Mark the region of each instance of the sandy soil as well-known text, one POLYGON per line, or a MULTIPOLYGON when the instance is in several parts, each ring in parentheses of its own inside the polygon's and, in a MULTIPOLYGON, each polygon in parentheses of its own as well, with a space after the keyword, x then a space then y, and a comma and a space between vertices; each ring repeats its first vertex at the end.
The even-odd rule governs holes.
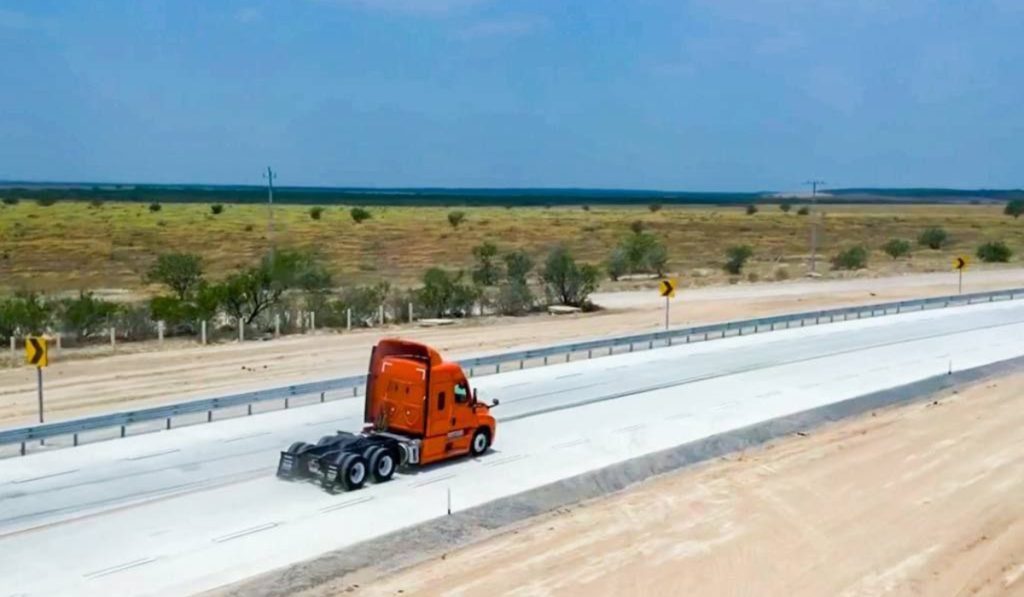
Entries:
MULTIPOLYGON (((452 328, 395 328, 295 336, 264 342, 232 343, 206 347, 170 343, 161 351, 135 352, 81 360, 54 358, 45 373, 47 421, 52 421, 95 413, 141 407, 274 385, 284 385, 363 372, 370 348, 382 335, 401 335, 426 340, 453 358, 534 345, 613 334, 639 333, 663 326, 663 301, 652 291, 597 294, 595 300, 609 309, 596 314, 569 316, 537 316, 518 319, 471 320, 452 328)), ((955 293, 954 274, 920 274, 897 277, 709 287, 685 291, 674 299, 671 312, 673 325, 718 321, 842 305, 860 304, 955 293)), ((0 427, 31 423, 37 415, 35 370, 27 367, 0 370, 0 427)), ((1024 269, 973 272, 967 292, 1024 285, 1024 269)))
POLYGON ((1024 374, 976 385, 960 394, 877 413, 644 483, 628 491, 541 518, 376 582, 349 577, 343 586, 326 586, 303 593, 308 597, 352 593, 365 596, 560 595, 572 596, 671 595, 1024 595, 1024 374))

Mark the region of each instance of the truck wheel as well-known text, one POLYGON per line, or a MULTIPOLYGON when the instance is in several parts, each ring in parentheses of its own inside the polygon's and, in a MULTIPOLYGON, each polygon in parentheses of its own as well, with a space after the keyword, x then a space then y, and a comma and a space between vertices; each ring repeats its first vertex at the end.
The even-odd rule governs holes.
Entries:
POLYGON ((348 491, 356 490, 362 487, 366 482, 368 475, 368 468, 366 460, 361 455, 353 454, 347 454, 343 460, 340 470, 340 482, 344 489, 348 491))
POLYGON ((486 452, 490 445, 490 434, 486 428, 481 428, 474 433, 471 444, 471 452, 473 456, 479 456, 486 452))
POLYGON ((396 460, 393 454, 390 450, 380 447, 375 447, 367 450, 368 455, 366 458, 371 476, 375 483, 381 483, 389 481, 395 473, 396 468, 396 460))

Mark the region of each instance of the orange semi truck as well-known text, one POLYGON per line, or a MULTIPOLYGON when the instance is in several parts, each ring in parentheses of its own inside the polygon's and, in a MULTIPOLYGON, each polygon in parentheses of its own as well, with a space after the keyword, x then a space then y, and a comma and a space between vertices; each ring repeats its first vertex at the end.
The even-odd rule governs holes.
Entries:
POLYGON ((497 399, 490 405, 479 402, 476 391, 471 389, 464 373, 457 363, 444 361, 435 349, 420 343, 398 339, 383 339, 372 349, 366 386, 363 431, 356 434, 341 431, 321 438, 315 445, 297 441, 281 454, 277 474, 281 478, 319 478, 323 488, 351 490, 359 489, 369 480, 379 483, 389 481, 398 468, 424 465, 467 454, 478 456, 487 451, 495 439, 496 425, 489 409, 499 404, 497 399))

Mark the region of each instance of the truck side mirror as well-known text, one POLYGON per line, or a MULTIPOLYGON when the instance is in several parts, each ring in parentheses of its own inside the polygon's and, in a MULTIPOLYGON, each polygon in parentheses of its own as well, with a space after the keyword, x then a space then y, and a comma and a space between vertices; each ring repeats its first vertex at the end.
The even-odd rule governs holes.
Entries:
POLYGON ((475 387, 473 390, 473 401, 474 403, 478 402, 478 391, 475 387))
POLYGON ((500 403, 499 399, 495 398, 492 403, 491 407, 495 407, 499 405, 500 403))

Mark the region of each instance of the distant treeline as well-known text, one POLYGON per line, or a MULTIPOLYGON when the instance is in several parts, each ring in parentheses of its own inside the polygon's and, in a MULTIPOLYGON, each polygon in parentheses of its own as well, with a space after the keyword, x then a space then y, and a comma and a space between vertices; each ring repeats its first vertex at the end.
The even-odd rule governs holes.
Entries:
MULTIPOLYGON (((274 187, 274 203, 308 205, 388 205, 411 206, 538 206, 585 205, 716 204, 745 204, 763 199, 767 195, 760 193, 718 193, 567 189, 480 189, 402 188, 375 189, 305 187, 274 187)), ((258 186, 142 185, 54 185, 7 183, 0 185, 0 197, 10 196, 25 200, 66 200, 89 201, 94 200, 148 203, 266 203, 268 189, 258 186)))
MULTIPOLYGON (((756 203, 806 200, 806 195, 789 199, 776 192, 735 193, 650 191, 646 190, 549 189, 359 188, 303 187, 276 187, 273 201, 284 204, 320 205, 472 206, 645 205, 659 204, 738 205, 756 203)), ((149 203, 262 203, 267 201, 267 189, 261 186, 231 185, 205 185, 38 183, 0 182, 0 198, 11 197, 24 200, 63 201, 115 201, 149 203)), ((822 190, 834 200, 859 203, 891 203, 1004 201, 1024 198, 1023 190, 972 190, 929 188, 890 189, 886 188, 844 188, 822 190)))

